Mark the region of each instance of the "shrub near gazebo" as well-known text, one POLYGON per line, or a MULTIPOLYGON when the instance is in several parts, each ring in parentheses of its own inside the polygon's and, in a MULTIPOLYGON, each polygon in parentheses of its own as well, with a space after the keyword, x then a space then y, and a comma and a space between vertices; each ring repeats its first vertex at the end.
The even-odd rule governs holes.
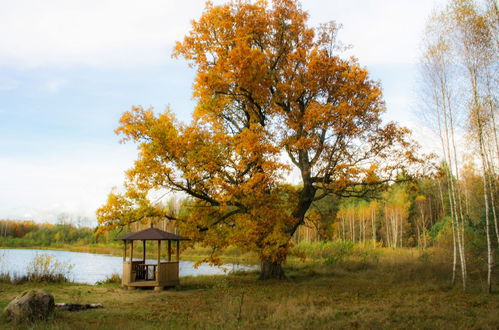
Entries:
POLYGON ((116 239, 124 241, 123 269, 122 286, 126 287, 131 290, 137 287, 153 287, 157 290, 161 290, 166 287, 179 285, 179 268, 180 240, 190 240, 172 233, 166 232, 156 228, 150 228, 137 232, 131 233, 116 239), (157 263, 146 263, 146 241, 157 241, 157 263), (133 253, 134 241, 142 241, 143 247, 143 253, 142 260, 133 260, 133 253), (161 241, 167 241, 168 261, 161 261, 161 241), (172 241, 176 241, 176 261, 172 261, 172 241))

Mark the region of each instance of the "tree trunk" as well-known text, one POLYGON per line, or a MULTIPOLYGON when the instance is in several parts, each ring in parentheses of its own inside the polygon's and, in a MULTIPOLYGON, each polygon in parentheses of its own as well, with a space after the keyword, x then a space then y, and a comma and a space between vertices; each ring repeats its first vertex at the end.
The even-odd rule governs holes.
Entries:
POLYGON ((278 279, 284 279, 285 277, 284 271, 282 267, 282 262, 276 262, 271 259, 265 258, 264 257, 261 261, 261 270, 259 279, 261 280, 278 279))
POLYGON ((345 219, 346 218, 342 217, 342 240, 346 241, 344 240, 346 240, 345 227, 345 219))

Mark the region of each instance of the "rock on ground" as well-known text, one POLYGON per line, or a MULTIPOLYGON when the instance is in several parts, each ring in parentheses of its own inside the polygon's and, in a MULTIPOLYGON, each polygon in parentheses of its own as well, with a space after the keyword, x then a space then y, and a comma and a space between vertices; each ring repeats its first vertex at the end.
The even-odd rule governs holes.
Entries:
POLYGON ((9 303, 4 312, 10 321, 19 322, 28 321, 45 320, 54 312, 54 299, 53 295, 43 290, 30 290, 24 292, 9 303))

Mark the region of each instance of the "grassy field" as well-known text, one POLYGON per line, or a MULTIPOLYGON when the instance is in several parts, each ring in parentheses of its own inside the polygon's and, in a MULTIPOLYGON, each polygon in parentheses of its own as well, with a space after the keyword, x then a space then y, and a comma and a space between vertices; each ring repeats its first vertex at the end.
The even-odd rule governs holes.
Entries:
MULTIPOLYGON (((42 284, 28 283, 17 285, 0 283, 0 305, 2 309, 17 295, 26 289, 41 288, 53 293, 57 302, 88 303, 103 303, 104 309, 75 312, 57 311, 51 320, 31 325, 33 329, 166 329, 186 328, 207 329, 256 329, 260 328, 283 329, 350 328, 400 328, 499 329, 499 294, 487 295, 482 293, 484 284, 478 280, 473 281, 465 294, 459 287, 449 288, 449 269, 438 263, 411 251, 398 251, 382 254, 376 262, 351 261, 329 265, 315 261, 290 261, 286 267, 287 281, 257 281, 258 273, 243 273, 226 276, 203 276, 182 278, 182 289, 157 292, 150 290, 125 291, 116 284, 97 286, 74 284, 42 284)), ((3 315, 0 319, 0 328, 12 328, 3 315)))

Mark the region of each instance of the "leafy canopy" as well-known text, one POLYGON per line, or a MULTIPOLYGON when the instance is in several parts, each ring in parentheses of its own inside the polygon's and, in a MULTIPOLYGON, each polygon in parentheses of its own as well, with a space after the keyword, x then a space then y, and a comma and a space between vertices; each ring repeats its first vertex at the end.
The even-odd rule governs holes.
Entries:
POLYGON ((186 58, 197 71, 193 89, 197 103, 191 124, 179 123, 169 109, 158 115, 151 109, 136 107, 123 114, 117 133, 139 145, 139 158, 127 173, 126 193, 110 193, 108 203, 97 211, 102 229, 121 226, 146 216, 169 216, 147 198, 149 191, 162 190, 180 191, 190 197, 186 211, 178 220, 184 234, 218 250, 232 243, 257 252, 264 258, 282 262, 286 256, 290 238, 301 223, 312 202, 330 194, 347 195, 365 194, 373 185, 391 180, 406 163, 418 161, 413 154, 413 148, 405 138, 407 131, 391 123, 383 126, 380 115, 385 111, 380 85, 369 78, 368 73, 354 58, 344 59, 339 56, 341 47, 335 38, 339 27, 333 22, 314 28, 307 26, 308 14, 294 0, 254 1, 239 0, 216 6, 208 2, 202 16, 192 23, 192 30, 175 47, 174 56, 186 58), (301 181, 297 188, 283 183, 292 169, 298 172, 301 181))

